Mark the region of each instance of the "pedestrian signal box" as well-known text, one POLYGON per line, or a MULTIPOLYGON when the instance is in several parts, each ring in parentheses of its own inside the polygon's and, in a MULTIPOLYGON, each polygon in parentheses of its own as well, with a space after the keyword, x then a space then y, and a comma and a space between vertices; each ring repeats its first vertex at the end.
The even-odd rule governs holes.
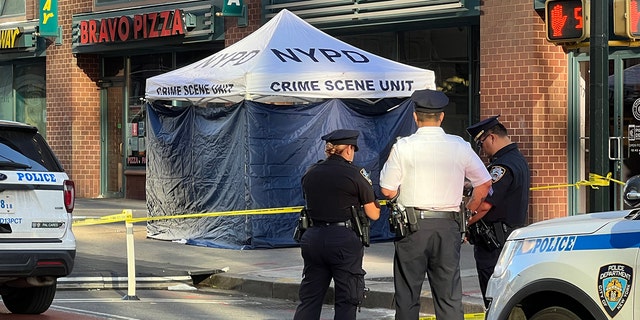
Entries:
POLYGON ((589 0, 547 0, 545 3, 545 19, 546 37, 548 41, 555 43, 573 43, 580 42, 589 37, 589 11, 590 7, 589 0))
POLYGON ((639 26, 640 18, 640 9, 639 0, 614 0, 614 15, 613 19, 614 29, 614 33, 619 36, 634 39, 640 39, 640 30, 639 26))

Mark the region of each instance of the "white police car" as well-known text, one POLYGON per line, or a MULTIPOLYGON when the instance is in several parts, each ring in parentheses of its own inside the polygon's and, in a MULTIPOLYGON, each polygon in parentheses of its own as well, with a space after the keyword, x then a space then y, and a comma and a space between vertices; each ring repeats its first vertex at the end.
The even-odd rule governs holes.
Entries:
POLYGON ((76 241, 71 229, 72 215, 75 199, 75 188, 56 157, 35 127, 11 121, 0 121, 0 294, 4 305, 10 312, 24 314, 40 314, 48 309, 54 297, 58 278, 68 275, 72 271, 76 250, 76 241))
MULTIPOLYGON (((531 320, 600 319, 640 319, 640 290, 635 290, 639 283, 637 278, 640 265, 640 208, 631 210, 586 214, 538 222, 513 232, 504 247, 487 289, 487 297, 492 300, 485 318, 490 320, 523 319, 531 320)), ((632 207, 640 205, 640 176, 634 176, 625 184, 625 202, 632 207)))

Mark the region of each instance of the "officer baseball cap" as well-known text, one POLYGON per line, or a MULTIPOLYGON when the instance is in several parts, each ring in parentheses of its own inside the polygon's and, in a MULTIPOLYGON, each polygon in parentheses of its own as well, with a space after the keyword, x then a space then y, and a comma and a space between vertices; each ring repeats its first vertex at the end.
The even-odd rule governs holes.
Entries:
POLYGON ((449 102, 448 98, 443 92, 435 90, 425 89, 423 90, 417 90, 412 94, 411 99, 414 103, 415 111, 420 112, 433 113, 442 112, 449 102))
POLYGON ((355 147, 355 151, 358 151, 357 140, 360 132, 356 130, 338 129, 327 134, 321 137, 322 140, 329 142, 335 145, 352 145, 355 147))
POLYGON ((488 130, 499 124, 498 117, 501 115, 497 115, 483 120, 471 126, 466 129, 469 134, 470 134, 474 141, 476 141, 488 130))

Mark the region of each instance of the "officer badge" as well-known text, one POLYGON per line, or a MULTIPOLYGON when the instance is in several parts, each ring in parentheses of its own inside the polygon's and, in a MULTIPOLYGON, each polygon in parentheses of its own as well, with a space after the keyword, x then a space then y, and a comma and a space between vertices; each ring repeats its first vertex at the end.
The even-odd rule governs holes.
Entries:
POLYGON ((363 167, 360 171, 361 175, 368 181, 370 185, 372 185, 372 181, 370 177, 370 175, 363 167))
POLYGON ((632 285, 633 269, 629 266, 622 264, 610 264, 600 268, 598 279, 598 291, 601 302, 606 312, 613 318, 621 310, 628 298, 632 285))
POLYGON ((501 166, 492 166, 490 170, 490 174, 492 178, 492 183, 496 183, 497 182, 503 177, 506 172, 506 168, 505 168, 501 166))

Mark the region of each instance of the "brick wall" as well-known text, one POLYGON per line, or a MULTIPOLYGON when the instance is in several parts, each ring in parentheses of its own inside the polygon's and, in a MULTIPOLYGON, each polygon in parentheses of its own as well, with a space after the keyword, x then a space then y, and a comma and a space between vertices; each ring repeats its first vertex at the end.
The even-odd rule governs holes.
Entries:
POLYGON ((28 0, 24 3, 26 4, 25 11, 27 20, 31 20, 38 19, 38 15, 39 15, 38 11, 39 5, 39 0, 28 0))
POLYGON ((98 57, 91 55, 79 55, 75 58, 71 53, 71 36, 72 14, 91 11, 92 5, 92 0, 58 1, 59 25, 63 26, 63 45, 50 44, 47 49, 46 65, 47 71, 47 137, 50 144, 60 159, 68 173, 75 182, 76 186, 76 193, 78 197, 97 197, 100 192, 100 106, 99 91, 96 85, 99 71, 98 57))
POLYGON ((239 18, 235 17, 225 17, 224 23, 225 27, 225 47, 228 47, 238 41, 260 28, 263 24, 261 2, 260 0, 245 0, 244 2, 247 7, 247 16, 248 22, 246 27, 238 27, 237 22, 239 18))
MULTIPOLYGON (((567 152, 567 68, 566 55, 560 48, 545 41, 544 21, 533 9, 532 0, 513 0, 511 1, 483 1, 480 25, 480 87, 481 119, 501 113, 500 119, 508 129, 513 141, 517 142, 530 164, 532 177, 532 187, 548 186, 568 183, 567 152)), ((529 221, 533 222, 567 215, 567 188, 561 188, 542 191, 531 191, 529 221)))

